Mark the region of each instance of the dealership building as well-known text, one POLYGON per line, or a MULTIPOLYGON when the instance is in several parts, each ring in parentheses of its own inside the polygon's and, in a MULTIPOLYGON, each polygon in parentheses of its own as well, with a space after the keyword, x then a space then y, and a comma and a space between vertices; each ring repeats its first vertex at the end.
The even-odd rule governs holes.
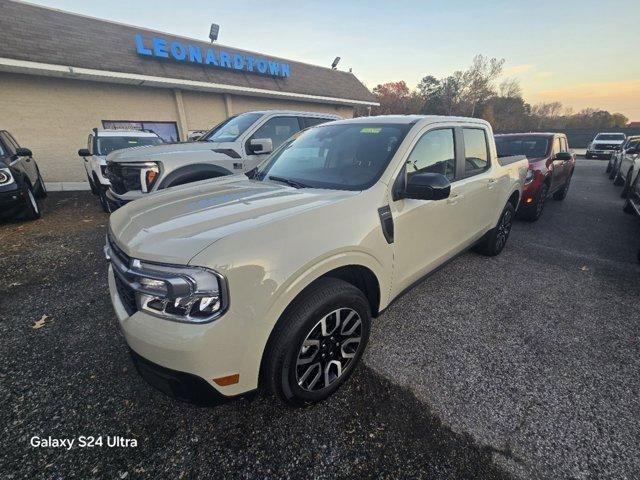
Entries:
MULTIPOLYGON (((50 188, 89 188, 77 150, 85 147, 91 128, 143 128, 155 131, 167 141, 186 140, 190 132, 207 130, 232 115, 253 110, 276 109, 298 110, 337 114, 345 118, 353 117, 355 107, 377 106, 376 97, 351 73, 221 45, 10 0, 0 0, 0 130, 9 130, 21 145, 31 149, 50 188)), ((202 31, 208 33, 209 25, 203 20, 202 31)))

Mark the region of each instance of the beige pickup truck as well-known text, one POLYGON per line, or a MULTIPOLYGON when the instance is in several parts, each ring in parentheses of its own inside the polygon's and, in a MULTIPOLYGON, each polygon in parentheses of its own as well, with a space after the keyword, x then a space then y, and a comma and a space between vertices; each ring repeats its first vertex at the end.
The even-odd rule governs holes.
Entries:
POLYGON ((393 299, 449 259, 472 247, 484 255, 498 255, 504 248, 520 198, 528 163, 524 157, 497 158, 491 126, 485 121, 467 118, 428 116, 381 116, 338 121, 310 128, 285 143, 248 175, 233 175, 168 189, 130 203, 111 215, 105 253, 110 260, 109 283, 113 306, 140 375, 156 387, 179 399, 210 405, 261 388, 296 406, 325 400, 351 375, 367 344, 372 318, 377 317, 393 299))

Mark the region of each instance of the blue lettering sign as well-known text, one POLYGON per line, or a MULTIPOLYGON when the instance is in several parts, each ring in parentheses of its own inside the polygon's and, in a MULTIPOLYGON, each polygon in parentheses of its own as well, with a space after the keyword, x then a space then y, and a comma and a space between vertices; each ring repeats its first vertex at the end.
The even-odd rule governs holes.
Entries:
POLYGON ((210 47, 207 51, 205 60, 205 64, 218 66, 219 64, 214 51, 210 47))
POLYGON ((167 43, 164 39, 158 38, 153 38, 152 43, 154 56, 162 58, 168 58, 169 54, 167 48, 167 43))
POLYGON ((145 47, 143 38, 140 34, 136 34, 135 37, 135 41, 137 53, 141 55, 148 56, 152 56, 152 51, 149 49, 145 47))
POLYGON ((172 59, 176 61, 211 66, 239 71, 245 71, 286 78, 290 77, 291 73, 290 65, 275 60, 236 53, 231 53, 221 50, 217 51, 213 48, 204 49, 199 46, 175 40, 171 41, 160 37, 154 37, 149 40, 144 38, 142 34, 135 34, 134 39, 136 51, 139 55, 164 59, 172 59))
POLYGON ((201 64, 203 62, 201 49, 197 46, 189 45, 188 48, 188 54, 189 62, 193 63, 197 63, 201 64))
POLYGON ((179 61, 184 61, 186 58, 186 50, 184 46, 180 43, 175 41, 171 43, 171 53, 173 58, 179 61))

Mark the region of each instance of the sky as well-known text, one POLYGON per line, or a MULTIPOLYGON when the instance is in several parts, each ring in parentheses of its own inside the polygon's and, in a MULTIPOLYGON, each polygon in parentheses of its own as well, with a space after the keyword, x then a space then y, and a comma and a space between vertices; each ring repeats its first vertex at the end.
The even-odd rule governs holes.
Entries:
POLYGON ((341 56, 340 69, 352 68, 355 75, 370 88, 384 82, 404 80, 413 89, 426 74, 441 77, 469 66, 475 54, 505 59, 504 77, 518 78, 527 102, 559 101, 576 111, 589 106, 622 113, 632 120, 640 121, 640 62, 636 53, 640 43, 640 0, 614 0, 606 2, 587 0, 452 0, 392 1, 328 0, 312 2, 302 0, 248 1, 185 0, 174 2, 163 0, 30 0, 34 3, 69 11, 208 41, 210 23, 220 23, 219 44, 329 67, 336 56, 341 56))

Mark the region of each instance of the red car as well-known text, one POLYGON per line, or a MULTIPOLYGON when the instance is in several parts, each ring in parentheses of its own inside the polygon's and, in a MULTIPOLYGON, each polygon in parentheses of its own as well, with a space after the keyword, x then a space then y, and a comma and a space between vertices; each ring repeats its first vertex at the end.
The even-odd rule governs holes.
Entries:
POLYGON ((547 198, 552 195, 555 200, 563 200, 567 195, 575 165, 575 155, 570 151, 566 135, 559 133, 516 133, 512 134, 501 134, 495 135, 495 139, 498 156, 525 155, 529 162, 529 166, 522 198, 518 212, 518 216, 530 221, 536 221, 541 215, 547 198))

